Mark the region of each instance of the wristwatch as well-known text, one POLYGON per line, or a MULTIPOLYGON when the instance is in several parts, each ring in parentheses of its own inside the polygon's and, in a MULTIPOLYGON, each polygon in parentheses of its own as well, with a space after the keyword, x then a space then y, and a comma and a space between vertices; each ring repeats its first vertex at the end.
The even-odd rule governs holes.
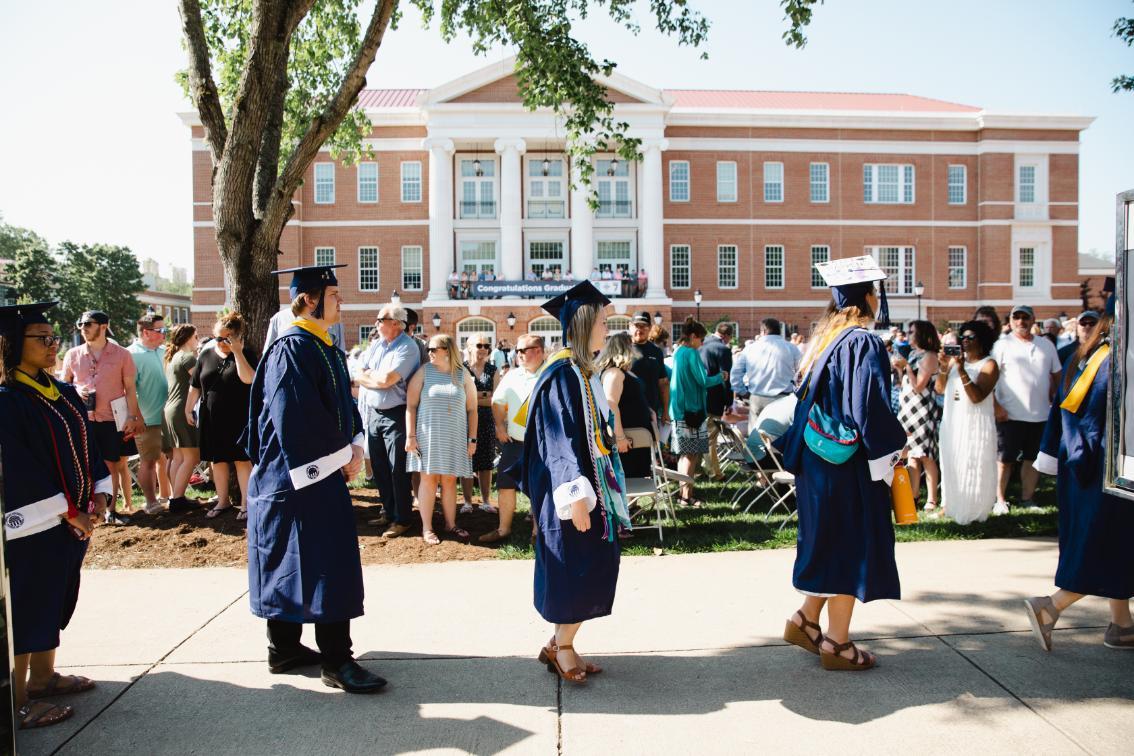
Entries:
POLYGON ((475 437, 469 437, 468 439, 468 443, 477 443, 478 439, 475 437))

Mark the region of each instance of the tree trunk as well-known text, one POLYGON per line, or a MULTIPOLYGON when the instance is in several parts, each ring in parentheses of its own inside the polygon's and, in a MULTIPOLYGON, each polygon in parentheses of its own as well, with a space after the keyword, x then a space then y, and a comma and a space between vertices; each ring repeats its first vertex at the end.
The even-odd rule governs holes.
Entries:
MULTIPOLYGON (((246 343, 258 352, 262 351, 269 321, 279 310, 278 278, 270 273, 277 266, 279 233, 275 244, 271 245, 251 241, 246 245, 218 240, 226 275, 226 299, 245 321, 244 339, 246 343)), ((245 238, 253 240, 258 238, 252 228, 254 222, 249 218, 249 227, 245 238)))

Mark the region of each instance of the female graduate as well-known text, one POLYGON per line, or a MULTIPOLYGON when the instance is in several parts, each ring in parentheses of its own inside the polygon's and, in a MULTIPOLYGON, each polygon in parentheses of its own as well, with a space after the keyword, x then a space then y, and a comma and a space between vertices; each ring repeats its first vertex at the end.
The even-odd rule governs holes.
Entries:
POLYGON ((602 347, 606 334, 603 309, 610 302, 587 280, 542 306, 561 321, 567 348, 550 357, 517 420, 527 428, 520 463, 511 472, 529 498, 537 528, 535 555, 534 605, 543 618, 555 625, 555 636, 539 653, 539 660, 567 681, 581 683, 602 669, 586 662, 574 651, 573 640, 583 621, 611 614, 619 568, 620 551, 618 531, 630 526, 620 467, 610 423, 612 416, 594 367, 593 356, 602 347))
POLYGON ((72 717, 73 708, 34 700, 90 690, 95 684, 85 677, 59 675, 54 668, 55 653, 60 641, 60 631, 67 626, 77 603, 81 566, 91 534, 106 507, 112 489, 110 476, 91 435, 85 405, 73 387, 51 378, 60 342, 43 313, 56 302, 0 307, 0 464, 3 470, 3 520, 11 588, 12 634, 15 656, 13 676, 19 728, 45 727, 72 717))
POLYGON ((1111 618, 1103 640, 1107 648, 1134 649, 1134 620, 1131 615, 1130 600, 1134 592, 1134 505, 1102 492, 1104 465, 1110 350, 1108 339, 1111 318, 1079 316, 1079 347, 1063 367, 1064 379, 1059 385, 1035 465, 1038 472, 1057 476, 1059 516, 1059 559, 1054 583, 1059 589, 1055 594, 1025 600, 1032 629, 1043 650, 1051 651, 1053 629, 1062 612, 1085 595, 1108 598, 1111 618))
POLYGON ((801 370, 799 401, 791 427, 781 441, 785 467, 796 475, 799 526, 793 584, 807 598, 786 626, 784 639, 820 656, 823 667, 829 670, 866 670, 877 664, 875 655, 859 650, 848 638, 854 602, 901 598, 895 558, 889 483, 907 437, 890 406, 891 368, 882 340, 866 329, 878 312, 882 323, 887 317, 884 289, 876 294, 874 282, 886 277, 870 256, 833 261, 819 268, 832 291, 833 301, 815 331, 801 370), (857 447, 839 444, 854 453, 844 460, 824 448, 816 429, 847 441, 857 436, 857 447), (828 611, 828 629, 824 635, 817 622, 825 604, 828 611))

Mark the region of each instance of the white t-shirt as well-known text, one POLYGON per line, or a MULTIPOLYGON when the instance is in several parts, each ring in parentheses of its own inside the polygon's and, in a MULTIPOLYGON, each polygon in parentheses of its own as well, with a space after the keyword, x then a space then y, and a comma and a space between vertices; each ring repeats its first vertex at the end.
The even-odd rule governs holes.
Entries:
POLYGON ((1055 346, 1046 337, 1035 337, 1028 342, 1010 333, 995 342, 991 356, 998 363, 1000 374, 995 389, 995 400, 1007 411, 1009 420, 1032 422, 1046 422, 1050 408, 1051 375, 1060 372, 1061 368, 1055 346))
POLYGON ((536 381, 537 376, 536 372, 529 372, 522 367, 508 371, 503 377, 494 392, 492 398, 492 405, 501 405, 505 407, 508 424, 508 434, 513 440, 524 441, 525 427, 514 422, 514 418, 524 402, 530 395, 536 381))

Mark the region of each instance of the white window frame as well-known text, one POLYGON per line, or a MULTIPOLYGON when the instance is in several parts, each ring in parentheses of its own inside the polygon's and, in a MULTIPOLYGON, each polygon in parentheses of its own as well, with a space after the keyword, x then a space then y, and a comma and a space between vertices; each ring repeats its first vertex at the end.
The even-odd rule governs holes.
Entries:
POLYGON ((670 160, 668 164, 669 180, 669 201, 676 203, 688 203, 691 199, 691 169, 689 160, 670 160), (684 171, 684 179, 678 175, 682 167, 684 171), (680 193, 683 189, 684 196, 680 193))
POLYGON ((733 290, 739 288, 739 246, 735 244, 721 244, 717 246, 717 288, 723 290, 733 290), (731 264, 733 283, 730 285, 724 283, 724 275, 729 267, 725 262, 723 256, 727 250, 731 250, 733 257, 731 264))
MULTIPOLYGON (((533 270, 535 265, 545 266, 549 265, 553 266, 558 265, 562 276, 570 273, 570 249, 567 237, 562 234, 534 234, 528 233, 524 242, 524 270, 525 278, 528 270, 533 270), (561 245, 562 255, 558 263, 545 260, 534 261, 531 255, 531 244, 545 244, 547 243, 557 243, 561 245)), ((537 274, 537 278, 542 279, 542 270, 537 274)))
POLYGON ((738 167, 736 161, 716 161, 716 191, 718 203, 738 203, 738 167), (731 170, 731 178, 726 174, 731 170), (728 189, 731 183, 731 193, 728 189))
POLYGON ((378 204, 380 195, 379 192, 379 175, 380 177, 378 162, 358 162, 356 173, 357 173, 357 183, 356 187, 357 195, 357 202, 360 204, 378 204), (364 180, 363 175, 364 168, 368 169, 373 166, 374 175, 373 178, 373 199, 365 199, 363 196, 364 189, 363 184, 364 180))
POLYGON ((627 270, 624 274, 624 278, 628 274, 632 276, 637 280, 638 262, 636 239, 633 234, 615 234, 603 233, 594 239, 593 255, 594 265, 601 272, 603 264, 612 264, 608 262, 601 262, 599 256, 599 245, 605 243, 629 243, 629 262, 627 270))
POLYGON ((866 246, 866 254, 871 255, 885 271, 881 256, 881 250, 898 249, 898 265, 895 275, 886 279, 887 296, 910 297, 915 296, 913 290, 917 280, 916 268, 917 262, 916 248, 912 245, 887 245, 866 246))
POLYGON ((358 270, 358 284, 360 292, 376 292, 380 290, 381 286, 381 278, 380 247, 377 245, 362 245, 357 248, 358 270), (363 250, 374 250, 374 285, 371 287, 364 285, 363 278, 364 272, 371 270, 363 265, 363 250))
POLYGON ((671 337, 670 342, 673 346, 677 344, 682 334, 683 326, 683 322, 678 322, 676 317, 670 326, 670 333, 671 337))
POLYGON ((314 248, 313 258, 314 262, 313 264, 318 266, 323 265, 334 265, 337 263, 336 256, 336 251, 334 247, 326 246, 318 246, 314 248), (320 253, 325 253, 329 251, 330 253, 329 261, 325 255, 321 261, 320 259, 320 253))
POLYGON ((782 204, 785 200, 786 193, 785 188, 785 172, 783 162, 775 161, 763 162, 763 195, 765 203, 782 204), (769 167, 778 166, 779 177, 778 181, 773 181, 769 180, 769 167), (769 190, 773 189, 778 186, 779 198, 769 198, 769 190))
POLYGON ((1020 204, 1036 204, 1038 195, 1037 189, 1039 170, 1037 165, 1030 163, 1021 163, 1016 168, 1016 202, 1020 204), (1025 170, 1031 170, 1031 180, 1030 184, 1031 196, 1028 200, 1024 198, 1024 190, 1025 184, 1023 178, 1025 170))
MULTIPOLYGON (((463 233, 458 235, 456 242, 456 254, 457 264, 455 269, 459 276, 465 269, 465 263, 463 245, 468 244, 477 244, 491 242, 494 246, 495 256, 492 263, 493 273, 499 278, 501 271, 501 241, 498 233, 463 233)), ((480 267, 485 265, 487 261, 479 260, 473 262, 479 274, 480 267)))
POLYGON ((493 220, 499 217, 500 201, 500 166, 498 158, 493 155, 482 156, 476 153, 463 153, 455 156, 454 165, 456 175, 455 200, 457 208, 457 218, 464 220, 493 220), (464 191, 466 183, 475 185, 475 198, 476 212, 466 213, 464 191), (463 175, 464 164, 469 164, 470 168, 476 160, 480 160, 483 176, 463 175), (491 187, 490 196, 492 205, 490 214, 483 211, 485 184, 491 187), (491 166, 491 170, 485 170, 486 166, 491 166))
POLYGON ((402 203, 411 204, 419 204, 423 201, 424 189, 424 182, 422 172, 422 163, 419 159, 418 161, 402 161, 400 164, 400 195, 402 203), (407 176, 407 168, 411 166, 416 166, 416 177, 412 176, 407 176), (407 199, 407 190, 416 187, 416 198, 411 197, 407 199))
POLYGON ((375 330, 375 326, 372 324, 363 324, 358 327, 359 344, 365 345, 369 342, 370 334, 375 330))
POLYGON ((691 288, 691 259, 692 253, 690 244, 670 244, 670 289, 686 290, 691 288), (686 285, 679 285, 676 280, 675 271, 684 268, 686 279, 686 285), (683 265, 678 265, 675 261, 675 250, 679 249, 684 250, 685 254, 685 261, 683 265))
POLYGON ((614 335, 618 333, 628 333, 631 325, 631 320, 629 316, 616 314, 606 317, 606 323, 608 335, 614 335))
POLYGON ((812 289, 824 289, 828 288, 826 284, 818 273, 816 266, 817 262, 829 262, 831 258, 830 253, 830 245, 811 245, 809 253, 810 265, 810 284, 812 289), (816 252, 820 250, 824 250, 825 254, 822 260, 816 260, 816 252))
POLYGON ((314 164, 313 168, 314 174, 314 186, 313 199, 315 204, 328 205, 335 203, 335 164, 332 162, 320 162, 314 164), (329 188, 329 199, 324 195, 324 199, 320 199, 320 190, 329 188))
POLYGON ((529 322, 526 329, 528 333, 537 334, 544 338, 546 354, 551 354, 563 347, 562 332, 562 326, 556 318, 549 316, 540 316, 529 322))
POLYGON ((898 205, 916 203, 916 167, 910 163, 865 163, 863 177, 863 196, 865 204, 898 205), (879 176, 883 167, 896 169, 897 173, 896 192, 896 200, 881 200, 879 176))
POLYGON ((625 168, 626 175, 606 176, 606 169, 601 167, 602 163, 615 159, 613 154, 596 156, 594 160, 595 169, 592 179, 595 185, 595 192, 601 205, 594 212, 595 218, 600 220, 613 219, 636 219, 636 203, 635 199, 636 185, 636 171, 633 164, 619 158, 618 163, 618 170, 625 168), (606 186, 612 209, 617 201, 617 187, 620 182, 627 182, 627 192, 628 212, 621 214, 617 212, 610 212, 604 213, 601 206, 602 200, 603 187, 606 186))
POLYGON ((525 156, 525 218, 539 220, 566 220, 568 216, 569 191, 568 182, 569 167, 565 155, 555 153, 537 154, 525 156), (558 164, 562 166, 561 175, 542 176, 542 163, 545 158, 552 165, 558 164), (548 214, 548 209, 557 202, 561 205, 560 214, 548 214), (543 205, 543 214, 533 213, 533 205, 543 205), (549 191, 552 186, 557 187, 558 197, 553 197, 549 191), (537 170, 537 175, 531 175, 533 170, 537 170), (538 197, 535 187, 539 186, 538 197))
POLYGON ((811 162, 809 165, 809 199, 812 204, 829 204, 830 200, 830 165, 826 162, 811 162), (822 167, 823 175, 821 182, 817 182, 815 172, 818 167, 822 167), (817 187, 821 187, 822 193, 822 199, 817 199, 817 187))
POLYGON ((421 291, 423 288, 424 274, 424 251, 422 245, 403 245, 401 248, 401 288, 405 291, 421 291), (409 285, 406 278, 407 272, 414 272, 414 266, 407 266, 407 251, 416 250, 417 256, 416 272, 418 277, 418 286, 409 285))
POLYGON ((967 166, 963 164, 949 164, 947 167, 947 204, 955 206, 958 206, 967 204, 967 166), (952 172, 955 170, 960 170, 960 181, 959 183, 960 201, 953 201, 953 190, 958 186, 953 180, 952 172))
POLYGON ((952 290, 967 289, 967 247, 959 245, 951 245, 947 247, 947 288, 952 290), (960 285, 954 285, 953 273, 959 269, 960 277, 960 285), (960 255, 960 264, 955 266, 952 252, 959 251, 960 255))
POLYGON ((1015 246, 1016 262, 1016 275, 1015 288, 1028 292, 1036 291, 1039 287, 1038 260, 1038 244, 1019 244, 1015 246), (1030 270, 1032 280, 1030 284, 1024 284, 1024 275, 1026 269, 1030 270), (1031 252, 1031 261, 1029 266, 1025 267, 1024 262, 1024 255, 1025 251, 1031 252))
POLYGON ((458 322, 455 330, 459 350, 463 355, 467 340, 472 334, 485 333, 489 335, 490 343, 494 345, 497 343, 495 322, 483 316, 476 315, 465 318, 458 322))
POLYGON ((781 244, 764 245, 764 258, 763 262, 764 278, 763 282, 765 290, 781 290, 785 288, 786 284, 786 253, 785 246, 781 244), (780 282, 778 285, 769 283, 769 275, 778 268, 780 282), (777 266, 770 265, 770 256, 773 251, 778 251, 779 259, 777 266))

